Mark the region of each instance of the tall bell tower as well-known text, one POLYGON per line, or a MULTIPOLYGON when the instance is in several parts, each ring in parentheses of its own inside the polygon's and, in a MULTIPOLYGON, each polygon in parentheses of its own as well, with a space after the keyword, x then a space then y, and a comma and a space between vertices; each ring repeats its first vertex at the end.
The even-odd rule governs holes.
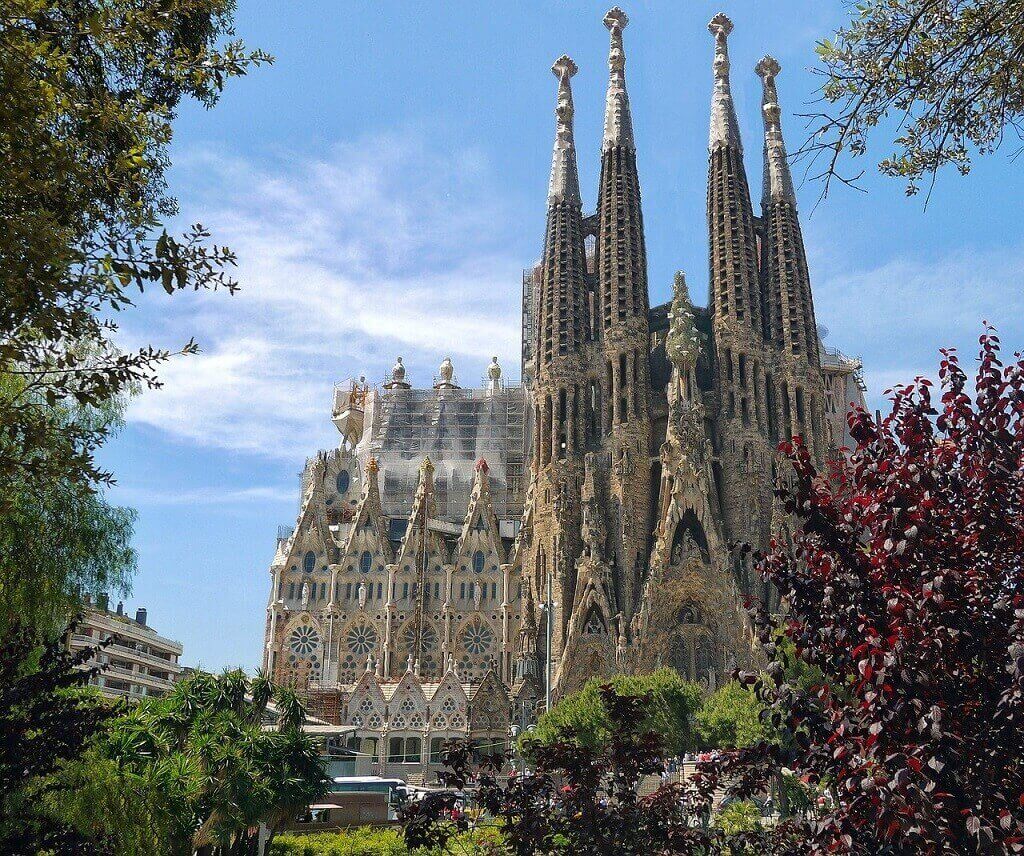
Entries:
POLYGON ((608 532, 613 533, 611 560, 618 604, 627 616, 635 609, 638 590, 646 569, 651 527, 651 440, 649 344, 649 301, 645 239, 632 119, 626 86, 623 32, 629 21, 625 13, 616 6, 605 15, 604 22, 610 33, 609 78, 606 100, 599 190, 596 253, 602 349, 601 355, 605 405, 603 446, 611 464, 609 482, 608 532))

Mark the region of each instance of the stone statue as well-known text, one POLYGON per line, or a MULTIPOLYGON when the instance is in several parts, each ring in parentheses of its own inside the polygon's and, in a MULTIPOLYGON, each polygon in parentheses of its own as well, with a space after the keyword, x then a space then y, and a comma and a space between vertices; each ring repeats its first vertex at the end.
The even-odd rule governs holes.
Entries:
POLYGON ((308 610, 309 598, 309 583, 304 582, 302 586, 301 603, 303 611, 308 610))
POLYGON ((454 367, 450 357, 446 356, 439 367, 439 373, 442 383, 447 384, 451 384, 454 373, 454 367))
POLYGON ((364 609, 367 598, 367 592, 365 583, 361 581, 358 586, 357 595, 359 606, 360 609, 364 609))

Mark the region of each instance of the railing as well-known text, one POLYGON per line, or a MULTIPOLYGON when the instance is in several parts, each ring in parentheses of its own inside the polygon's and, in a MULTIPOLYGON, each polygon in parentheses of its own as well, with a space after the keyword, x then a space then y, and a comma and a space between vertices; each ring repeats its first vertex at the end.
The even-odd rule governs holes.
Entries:
POLYGON ((177 663, 167 659, 116 643, 111 643, 104 650, 110 653, 115 653, 124 652, 149 664, 159 666, 170 673, 175 674, 181 671, 181 666, 177 663))

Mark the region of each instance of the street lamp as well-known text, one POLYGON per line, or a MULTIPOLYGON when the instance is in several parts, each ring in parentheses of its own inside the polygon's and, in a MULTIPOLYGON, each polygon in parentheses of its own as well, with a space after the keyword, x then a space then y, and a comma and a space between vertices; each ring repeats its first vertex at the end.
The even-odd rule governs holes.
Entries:
POLYGON ((545 601, 540 608, 542 613, 545 617, 545 633, 546 637, 545 654, 545 713, 551 709, 552 655, 551 649, 552 645, 554 608, 558 605, 553 599, 552 586, 552 574, 549 569, 546 578, 546 592, 545 601))
POLYGON ((518 737, 521 731, 520 726, 516 723, 511 723, 509 730, 509 734, 511 742, 511 759, 512 769, 514 773, 518 773, 518 737))

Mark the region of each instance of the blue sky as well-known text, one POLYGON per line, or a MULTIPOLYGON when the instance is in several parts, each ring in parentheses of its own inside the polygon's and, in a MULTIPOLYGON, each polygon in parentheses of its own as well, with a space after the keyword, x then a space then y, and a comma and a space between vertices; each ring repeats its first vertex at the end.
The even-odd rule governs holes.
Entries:
MULTIPOLYGON (((177 124, 171 179, 185 222, 200 221, 239 253, 240 294, 148 295, 122 321, 123 341, 175 348, 195 334, 203 354, 176 360, 162 372, 166 387, 133 401, 127 429, 103 453, 120 480, 111 499, 137 508, 140 567, 128 606, 146 605, 155 628, 185 643, 185 663, 213 668, 259 665, 275 527, 293 523, 304 457, 338 442, 329 411, 333 383, 357 374, 378 381, 400 353, 414 382, 425 383, 449 353, 464 384, 476 383, 495 353, 511 378, 517 376, 519 273, 540 254, 554 117, 553 59, 568 52, 581 66, 573 84, 584 205, 594 203, 607 66, 606 4, 590 2, 480 2, 278 3, 239 0, 238 35, 275 55, 276 64, 231 85, 215 111, 187 107, 177 124)), ((927 209, 872 167, 888 151, 879 139, 859 193, 840 187, 810 214, 819 186, 798 186, 818 319, 831 330, 826 343, 862 357, 873 407, 889 384, 934 371, 939 346, 955 345, 971 356, 983 318, 998 326, 1009 351, 1024 345, 1024 318, 1019 277, 1024 251, 1018 207, 1024 184, 1019 169, 1001 154, 978 163, 969 178, 943 175, 927 209)), ((628 4, 627 70, 643 189, 652 303, 668 299, 673 271, 683 268, 698 303, 706 292, 705 176, 712 47, 705 23, 722 7, 737 24, 730 41, 733 87, 744 135, 752 192, 759 201, 761 168, 760 83, 752 67, 767 52, 782 62, 779 86, 787 138, 795 150, 815 88, 813 46, 845 19, 840 2, 638 2, 628 4)))

